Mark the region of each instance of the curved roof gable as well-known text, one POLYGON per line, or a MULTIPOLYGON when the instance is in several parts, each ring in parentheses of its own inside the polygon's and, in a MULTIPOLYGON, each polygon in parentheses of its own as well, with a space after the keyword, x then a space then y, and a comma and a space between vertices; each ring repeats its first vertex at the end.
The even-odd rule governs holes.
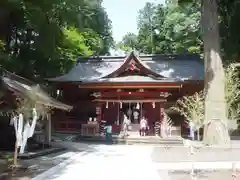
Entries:
POLYGON ((126 71, 130 71, 130 72, 135 70, 136 71, 142 72, 143 74, 147 76, 149 75, 151 76, 165 78, 165 77, 151 70, 150 68, 143 64, 139 58, 135 56, 134 52, 132 51, 127 57, 124 62, 120 67, 103 78, 110 78, 119 76, 122 73, 126 71))

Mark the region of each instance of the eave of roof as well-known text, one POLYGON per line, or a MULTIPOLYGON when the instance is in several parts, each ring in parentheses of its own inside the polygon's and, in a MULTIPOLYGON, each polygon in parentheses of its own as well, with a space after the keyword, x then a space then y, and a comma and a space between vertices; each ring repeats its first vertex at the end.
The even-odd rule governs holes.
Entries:
POLYGON ((171 82, 163 83, 137 83, 133 82, 135 83, 87 83, 81 84, 78 86, 79 88, 88 89, 117 89, 122 88, 126 89, 141 88, 149 89, 162 88, 182 88, 182 83, 176 82, 178 83, 169 83, 171 82))
MULTIPOLYGON (((32 93, 33 89, 34 88, 39 85, 37 85, 31 86, 10 78, 2 76, 1 79, 4 86, 11 91, 16 93, 21 96, 25 96, 27 97, 32 93)), ((50 96, 45 92, 39 88, 39 91, 35 93, 35 95, 37 98, 37 103, 52 107, 59 109, 70 111, 72 108, 73 107, 56 100, 50 96)), ((13 76, 15 75, 13 74, 12 74, 13 76)))
POLYGON ((84 83, 117 83, 164 83, 181 82, 184 80, 178 79, 162 78, 158 78, 147 76, 132 75, 128 76, 121 77, 107 78, 102 78, 90 81, 85 81, 81 83, 84 83))

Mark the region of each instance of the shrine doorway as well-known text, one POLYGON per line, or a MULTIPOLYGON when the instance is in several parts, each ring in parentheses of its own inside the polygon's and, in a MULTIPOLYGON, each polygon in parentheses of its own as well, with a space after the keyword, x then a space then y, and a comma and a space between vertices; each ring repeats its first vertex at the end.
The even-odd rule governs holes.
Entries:
MULTIPOLYGON (((142 104, 138 103, 133 103, 129 102, 131 103, 124 103, 122 104, 122 108, 119 110, 123 113, 119 113, 123 115, 124 113, 130 120, 132 125, 133 124, 139 124, 143 113, 142 112, 142 104)), ((120 119, 123 120, 123 117, 120 117, 120 119)), ((122 121, 120 122, 122 125, 122 121)))

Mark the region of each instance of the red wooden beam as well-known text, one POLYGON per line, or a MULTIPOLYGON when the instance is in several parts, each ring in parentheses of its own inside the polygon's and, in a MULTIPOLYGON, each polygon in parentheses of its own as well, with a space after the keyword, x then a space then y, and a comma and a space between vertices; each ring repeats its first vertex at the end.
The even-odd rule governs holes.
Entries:
POLYGON ((114 92, 110 93, 102 93, 102 97, 113 97, 120 96, 118 97, 123 96, 134 96, 149 97, 162 97, 160 93, 161 92, 114 92))
MULTIPOLYGON (((176 91, 176 89, 168 89, 164 88, 160 89, 162 88, 150 89, 134 88, 133 87, 133 91, 131 89, 132 93, 134 91, 135 92, 141 92, 150 93, 159 92, 157 93, 161 92, 165 92, 176 91), (141 91, 142 90, 144 91, 141 91)), ((124 92, 129 92, 129 89, 123 89, 125 88, 121 89, 122 88, 116 89, 112 89, 106 88, 108 89, 102 88, 104 89, 100 89, 99 92, 104 93, 109 93, 124 92)))
POLYGON ((79 88, 83 88, 88 89, 86 88, 93 89, 142 89, 155 89, 159 88, 161 89, 163 88, 168 89, 181 88, 182 86, 182 84, 178 83, 91 83, 87 84, 83 84, 79 85, 79 88))

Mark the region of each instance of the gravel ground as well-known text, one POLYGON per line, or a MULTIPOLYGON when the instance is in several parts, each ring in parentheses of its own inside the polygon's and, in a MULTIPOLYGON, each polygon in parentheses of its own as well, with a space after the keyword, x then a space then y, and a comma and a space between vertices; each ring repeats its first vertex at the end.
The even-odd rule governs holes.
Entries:
POLYGON ((217 148, 203 148, 195 149, 193 155, 190 154, 190 152, 189 148, 183 147, 171 147, 167 148, 161 147, 154 147, 153 153, 152 154, 152 158, 153 162, 182 162, 197 161, 199 162, 208 161, 212 162, 217 161, 240 161, 240 155, 239 157, 240 149, 240 148, 229 149, 217 148))

